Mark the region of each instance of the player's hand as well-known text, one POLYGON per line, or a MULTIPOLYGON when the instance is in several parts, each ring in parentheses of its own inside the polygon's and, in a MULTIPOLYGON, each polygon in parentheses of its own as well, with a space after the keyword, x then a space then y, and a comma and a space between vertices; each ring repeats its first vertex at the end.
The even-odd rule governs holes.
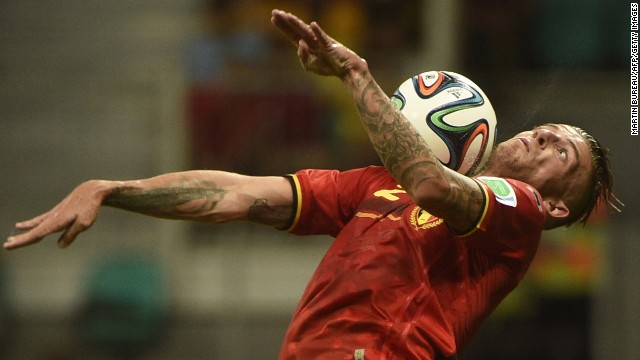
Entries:
POLYGON ((298 49, 298 56, 302 65, 305 70, 321 75, 328 76, 336 76, 342 79, 348 75, 351 71, 363 71, 367 70, 367 62, 351 50, 338 42, 326 34, 317 23, 307 24, 294 15, 280 10, 273 10, 271 21, 298 49))
POLYGON ((16 231, 24 231, 20 234, 8 237, 3 247, 8 250, 30 245, 38 242, 48 235, 63 231, 58 240, 58 247, 64 248, 71 244, 79 234, 92 226, 98 215, 103 198, 102 194, 99 190, 99 181, 90 181, 82 184, 76 188, 64 199, 57 205, 49 211, 32 219, 20 222, 15 225, 16 231))

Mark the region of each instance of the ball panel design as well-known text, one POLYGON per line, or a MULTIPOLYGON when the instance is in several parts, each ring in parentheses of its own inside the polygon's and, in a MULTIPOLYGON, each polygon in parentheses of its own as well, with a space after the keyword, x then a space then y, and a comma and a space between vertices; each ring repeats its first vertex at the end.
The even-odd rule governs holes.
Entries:
POLYGON ((442 163, 449 168, 465 174, 471 174, 484 165, 490 155, 495 139, 497 123, 494 110, 485 94, 477 85, 467 78, 459 74, 441 71, 429 71, 415 76, 405 81, 394 93, 392 100, 406 117, 416 128, 442 163))

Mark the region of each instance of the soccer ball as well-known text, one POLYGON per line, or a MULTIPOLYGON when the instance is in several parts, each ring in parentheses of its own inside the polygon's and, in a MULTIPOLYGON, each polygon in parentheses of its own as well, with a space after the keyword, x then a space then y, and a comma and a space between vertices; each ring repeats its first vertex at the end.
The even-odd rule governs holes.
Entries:
POLYGON ((462 75, 447 71, 428 71, 412 77, 401 84, 391 98, 405 116, 415 127, 439 160, 446 166, 462 174, 471 175, 482 168, 491 154, 496 136, 497 121, 493 107, 485 94, 474 82, 462 75))

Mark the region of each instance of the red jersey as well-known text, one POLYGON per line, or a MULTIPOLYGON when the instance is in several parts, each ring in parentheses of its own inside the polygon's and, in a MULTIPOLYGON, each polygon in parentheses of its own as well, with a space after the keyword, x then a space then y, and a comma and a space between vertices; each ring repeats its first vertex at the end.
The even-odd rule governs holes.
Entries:
POLYGON ((538 245, 545 217, 538 192, 528 185, 515 180, 477 177, 485 196, 484 210, 474 229, 467 234, 459 236, 453 233, 443 221, 418 207, 383 167, 369 167, 343 172, 328 170, 306 170, 296 173, 292 178, 295 185, 297 212, 290 231, 297 234, 327 234, 336 237, 306 288, 287 332, 279 359, 416 359, 420 360, 453 357, 463 349, 471 335, 498 304, 519 282, 530 264, 538 245))

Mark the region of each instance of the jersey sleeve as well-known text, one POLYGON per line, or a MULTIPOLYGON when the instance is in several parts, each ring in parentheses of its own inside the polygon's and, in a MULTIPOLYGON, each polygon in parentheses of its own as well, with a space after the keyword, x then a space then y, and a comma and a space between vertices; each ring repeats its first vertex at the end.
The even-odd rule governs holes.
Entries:
POLYGON ((542 199, 539 193, 532 187, 522 182, 510 179, 490 177, 480 177, 476 179, 485 193, 485 209, 475 229, 464 236, 469 245, 494 255, 503 256, 528 264, 533 258, 538 246, 546 215, 542 205, 542 199))
POLYGON ((301 170, 291 176, 294 189, 294 198, 296 210, 294 219, 288 231, 296 234, 305 235, 323 234, 335 237, 353 216, 357 207, 365 195, 368 188, 369 179, 374 179, 377 174, 383 176, 386 170, 375 167, 350 170, 342 172, 337 170, 301 170))

